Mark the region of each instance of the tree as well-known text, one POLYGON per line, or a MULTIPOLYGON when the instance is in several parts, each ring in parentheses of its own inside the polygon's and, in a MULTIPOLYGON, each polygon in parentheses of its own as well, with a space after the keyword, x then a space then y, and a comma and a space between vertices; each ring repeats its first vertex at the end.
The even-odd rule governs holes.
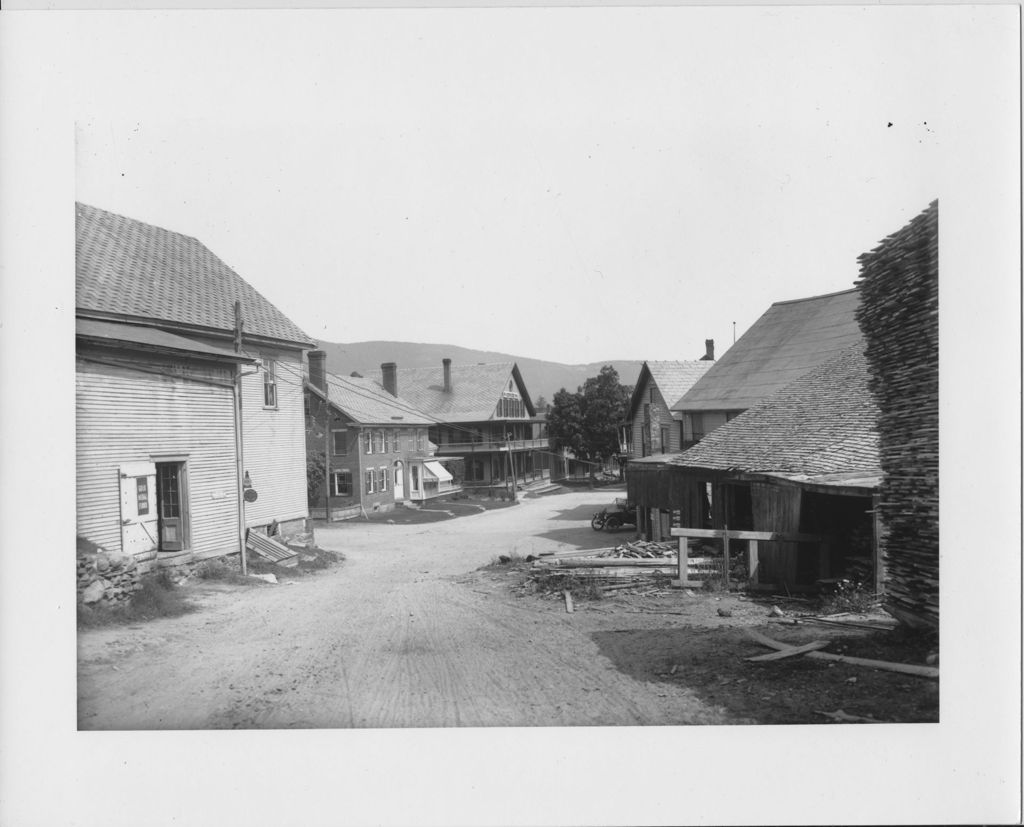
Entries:
POLYGON ((597 376, 588 378, 575 394, 571 394, 563 388, 556 394, 548 415, 549 435, 555 440, 556 446, 569 448, 577 458, 593 462, 592 471, 619 451, 618 431, 627 414, 632 387, 620 384, 617 371, 610 365, 604 365, 597 376))
POLYGON ((537 397, 536 401, 534 403, 534 409, 538 414, 542 414, 550 408, 550 404, 543 395, 537 397))
POLYGON ((552 447, 556 449, 567 448, 579 457, 584 449, 582 439, 583 427, 582 396, 580 392, 570 393, 563 387, 553 396, 553 402, 548 411, 547 421, 549 438, 553 441, 552 447))

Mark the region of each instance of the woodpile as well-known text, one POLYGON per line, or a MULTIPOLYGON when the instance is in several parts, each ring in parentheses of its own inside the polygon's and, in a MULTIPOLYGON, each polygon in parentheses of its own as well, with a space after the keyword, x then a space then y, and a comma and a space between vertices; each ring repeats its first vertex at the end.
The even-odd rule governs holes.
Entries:
POLYGON ((881 548, 885 575, 885 606, 890 613, 911 625, 937 626, 939 614, 939 474, 938 389, 939 375, 938 304, 938 201, 934 202, 910 223, 859 259, 861 303, 856 316, 865 337, 871 388, 880 410, 880 456, 883 473, 878 509, 882 528, 881 548))
POLYGON ((135 591, 141 590, 140 574, 136 561, 132 555, 99 551, 94 553, 80 554, 77 559, 77 586, 78 598, 82 603, 91 604, 102 602, 116 604, 129 600, 135 591))
POLYGON ((650 541, 638 540, 623 543, 611 549, 601 550, 592 556, 597 557, 611 557, 635 559, 657 559, 671 557, 676 557, 678 548, 677 543, 662 543, 650 541))

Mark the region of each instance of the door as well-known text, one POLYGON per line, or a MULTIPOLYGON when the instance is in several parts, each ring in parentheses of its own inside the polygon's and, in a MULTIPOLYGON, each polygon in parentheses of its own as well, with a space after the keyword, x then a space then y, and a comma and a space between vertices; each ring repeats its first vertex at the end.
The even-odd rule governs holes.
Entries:
POLYGON ((139 462, 121 465, 119 469, 122 553, 133 554, 154 550, 158 545, 158 522, 156 488, 156 465, 151 462, 139 462))
POLYGON ((394 498, 396 502, 404 501, 404 467, 402 461, 398 460, 394 462, 393 471, 393 480, 394 478, 393 488, 394 498))
POLYGON ((159 551, 179 551, 185 548, 185 514, 186 506, 184 492, 184 463, 176 462, 156 462, 159 541, 159 551))

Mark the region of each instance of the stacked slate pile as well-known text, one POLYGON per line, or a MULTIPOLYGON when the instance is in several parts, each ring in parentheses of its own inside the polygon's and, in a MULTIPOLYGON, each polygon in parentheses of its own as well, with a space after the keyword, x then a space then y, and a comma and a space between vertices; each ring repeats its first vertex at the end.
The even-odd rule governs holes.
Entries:
POLYGON ((880 456, 883 473, 878 510, 882 525, 882 557, 885 570, 885 608, 909 626, 937 627, 939 614, 939 439, 938 424, 939 360, 938 317, 938 201, 899 231, 885 239, 876 249, 859 257, 861 303, 856 315, 865 339, 870 375, 869 386, 880 410, 880 456))
POLYGON ((79 553, 77 557, 77 585, 78 599, 85 604, 107 603, 113 605, 129 600, 134 592, 142 588, 140 580, 141 576, 135 558, 130 555, 99 550, 94 552, 79 553))

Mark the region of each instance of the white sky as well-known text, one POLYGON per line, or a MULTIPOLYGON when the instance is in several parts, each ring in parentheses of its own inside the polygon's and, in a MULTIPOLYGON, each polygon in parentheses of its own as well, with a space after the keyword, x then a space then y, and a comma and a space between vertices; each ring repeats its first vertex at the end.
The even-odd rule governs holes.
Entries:
POLYGON ((719 353, 775 301, 847 289, 857 276, 856 258, 921 210, 942 191, 943 171, 986 51, 999 35, 965 29, 966 14, 938 14, 919 8, 722 8, 324 11, 290 17, 267 13, 192 16, 170 13, 110 25, 98 15, 86 20, 74 84, 78 114, 77 197, 88 203, 198 237, 314 337, 340 342, 379 339, 447 343, 571 363, 605 360, 699 358, 705 337, 717 339, 719 353), (93 50, 89 30, 95 27, 105 47, 93 50))
POLYGON ((0 819, 6 824, 505 824, 1014 823, 1019 820, 1021 755, 1020 362, 1020 17, 1017 7, 795 7, 298 12, 0 14, 0 513, 4 559, 0 606, 0 819), (857 277, 856 257, 940 197, 942 706, 939 726, 665 727, 244 733, 76 733, 73 578, 68 543, 75 533, 74 222, 71 201, 76 198, 199 237, 313 336, 342 341, 379 338, 441 342, 564 361, 695 358, 708 336, 727 344, 775 301, 844 289, 857 277))

